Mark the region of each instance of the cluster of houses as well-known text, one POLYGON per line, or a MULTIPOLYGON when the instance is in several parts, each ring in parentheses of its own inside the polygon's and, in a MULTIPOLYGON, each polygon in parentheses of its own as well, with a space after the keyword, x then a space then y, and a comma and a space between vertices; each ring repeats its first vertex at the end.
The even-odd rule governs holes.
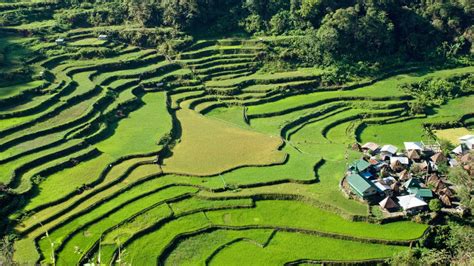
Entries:
POLYGON ((402 153, 396 146, 390 145, 380 146, 376 143, 370 142, 361 146, 357 143, 353 145, 353 149, 364 153, 364 158, 355 161, 348 166, 347 173, 341 184, 346 193, 371 203, 377 203, 387 213, 402 212, 410 214, 416 213, 427 209, 429 201, 435 198, 439 199, 445 207, 453 207, 457 204, 452 185, 442 175, 438 169, 451 166, 462 165, 470 174, 474 175, 474 168, 472 154, 474 150, 474 134, 460 138, 461 144, 452 151, 452 155, 446 156, 440 149, 439 143, 427 144, 420 142, 405 142, 402 153))
MULTIPOLYGON (((55 41, 56 44, 59 45, 66 45, 66 39, 64 38, 57 38, 55 41)), ((108 40, 108 36, 104 34, 100 34, 98 37, 98 40, 106 41, 108 40)))

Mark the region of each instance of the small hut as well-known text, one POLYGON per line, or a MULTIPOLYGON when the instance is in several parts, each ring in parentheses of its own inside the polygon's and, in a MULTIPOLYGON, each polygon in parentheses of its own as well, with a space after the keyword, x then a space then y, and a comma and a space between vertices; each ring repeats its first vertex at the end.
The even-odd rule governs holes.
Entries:
POLYGON ((390 212, 395 211, 399 209, 399 205, 390 197, 387 196, 387 197, 383 199, 383 200, 379 202, 379 206, 386 210, 390 212))
POLYGON ((393 191, 393 192, 398 193, 400 192, 401 183, 397 182, 395 182, 390 185, 390 186, 393 191))
POLYGON ((424 145, 420 142, 404 142, 405 150, 408 151, 412 150, 416 150, 420 152, 424 150, 424 145))
POLYGON ((445 205, 449 207, 453 206, 452 205, 451 199, 446 195, 442 195, 440 198, 440 199, 444 205, 445 205))
POLYGON ((406 181, 410 179, 411 177, 411 176, 408 170, 404 169, 406 170, 401 171, 399 174, 399 180, 404 181, 406 181))
POLYGON ((433 161, 436 164, 445 163, 447 162, 447 158, 445 156, 442 152, 437 152, 439 153, 436 153, 430 158, 432 162, 433 161))
POLYGON ((439 194, 448 196, 448 197, 452 198, 454 195, 454 194, 451 189, 450 189, 446 187, 447 188, 443 188, 445 189, 441 190, 439 194))
POLYGON ((464 144, 463 143, 461 144, 451 151, 455 154, 459 156, 461 156, 465 154, 469 151, 468 147, 464 144))
POLYGON ((65 45, 66 42, 64 38, 57 38, 55 41, 56 44, 59 45, 65 45))
POLYGON ((426 182, 427 184, 435 186, 436 185, 439 180, 440 182, 440 180, 437 174, 434 173, 432 174, 427 178, 426 182))
POLYGON ((430 170, 430 165, 425 161, 422 162, 417 164, 420 170, 426 172, 430 170))
POLYGON ((100 34, 98 37, 98 40, 101 40, 106 41, 108 38, 108 36, 104 34, 100 34))
POLYGON ((400 160, 403 158, 408 160, 405 161, 408 161, 409 160, 405 157, 391 157, 390 164, 391 169, 396 172, 400 172, 406 169, 406 165, 403 160, 400 160))
POLYGON ((447 188, 446 184, 441 180, 438 180, 437 182, 433 184, 433 189, 436 193, 441 194, 441 190, 442 191, 446 188, 447 188))
POLYGON ((364 144, 361 148, 364 152, 372 154, 376 154, 379 149, 379 145, 375 143, 371 142, 367 142, 369 143, 364 144))
POLYGON ((416 160, 420 160, 421 156, 418 150, 409 150, 407 153, 407 157, 411 160, 418 161, 416 160))
POLYGON ((395 155, 398 149, 396 146, 390 145, 384 145, 380 150, 382 156, 391 156, 395 155))

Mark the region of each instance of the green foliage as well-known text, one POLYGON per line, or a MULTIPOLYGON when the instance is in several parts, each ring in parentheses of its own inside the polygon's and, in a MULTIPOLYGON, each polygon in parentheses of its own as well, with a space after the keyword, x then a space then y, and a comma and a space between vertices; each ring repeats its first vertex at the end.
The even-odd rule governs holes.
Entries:
POLYGON ((389 261, 391 265, 447 265, 451 264, 456 265, 472 265, 473 261, 474 241, 474 229, 469 226, 464 226, 454 222, 449 222, 448 224, 434 227, 431 238, 430 236, 425 243, 430 249, 424 248, 416 248, 411 250, 398 253, 391 259, 389 261))
POLYGON ((78 51, 77 56, 78 59, 82 59, 101 58, 105 58, 114 56, 118 53, 116 51, 110 48, 106 47, 95 47, 93 48, 82 48, 78 51))
POLYGON ((448 175, 448 179, 452 182, 457 185, 457 196, 461 199, 461 203, 465 206, 472 209, 474 208, 474 200, 473 196, 474 190, 474 178, 467 173, 468 172, 461 167, 463 166, 458 166, 450 169, 448 175))
POLYGON ((270 27, 272 33, 276 35, 280 35, 284 33, 285 31, 291 27, 291 13, 288 11, 283 11, 278 13, 272 17, 269 23, 270 27))
POLYGON ((400 85, 400 88, 415 98, 415 101, 411 102, 409 107, 412 114, 421 114, 426 112, 427 108, 438 106, 444 104, 449 100, 455 98, 471 93, 473 91, 474 75, 470 74, 458 76, 448 78, 440 78, 430 77, 414 83, 407 83, 400 85))
POLYGON ((429 201, 429 209, 432 211, 437 212, 441 210, 442 206, 442 204, 440 200, 438 199, 433 199, 429 201))
POLYGON ((359 14, 353 6, 345 9, 339 9, 325 16, 320 27, 317 32, 316 36, 321 48, 325 60, 340 60, 358 58, 362 56, 371 57, 383 55, 393 51, 393 35, 394 25, 389 20, 385 12, 369 8, 364 15, 359 14))
POLYGON ((97 5, 92 6, 84 5, 80 7, 68 9, 64 9, 54 15, 54 17, 60 27, 68 29, 73 28, 106 25, 115 25, 123 23, 127 19, 126 14, 127 13, 124 5, 115 3, 109 3, 105 4, 97 5))

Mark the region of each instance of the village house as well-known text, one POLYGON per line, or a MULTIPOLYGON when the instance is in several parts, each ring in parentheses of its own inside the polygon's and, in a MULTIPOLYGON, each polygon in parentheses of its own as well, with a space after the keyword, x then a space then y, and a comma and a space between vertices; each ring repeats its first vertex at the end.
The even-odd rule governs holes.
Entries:
POLYGON ((378 144, 372 142, 368 142, 361 147, 362 151, 364 151, 366 153, 374 155, 379 151, 379 147, 380 148, 378 144))
POLYGON ((416 150, 417 151, 421 153, 424 149, 424 147, 422 143, 420 142, 404 142, 404 146, 406 151, 416 150))
POLYGON ((367 171, 371 165, 370 164, 370 163, 364 160, 361 159, 354 162, 349 166, 349 170, 354 173, 361 173, 367 171))
POLYGON ((390 197, 388 196, 383 199, 383 200, 379 202, 379 206, 383 209, 388 211, 389 212, 399 211, 397 210, 401 207, 390 197))
POLYGON ((57 38, 55 41, 56 44, 59 45, 65 45, 66 42, 64 38, 57 38))
POLYGON ((108 39, 108 36, 104 34, 100 34, 98 37, 98 40, 104 40, 104 41, 108 39))
POLYGON ((390 186, 384 183, 383 181, 381 182, 378 180, 372 180, 371 182, 374 184, 377 189, 379 193, 380 194, 385 196, 389 196, 393 195, 393 193, 390 186))
POLYGON ((375 195, 378 193, 377 189, 373 183, 369 181, 360 175, 355 173, 353 174, 352 174, 347 177, 347 181, 351 189, 355 194, 364 199, 366 199, 371 196, 375 195))
POLYGON ((438 152, 436 153, 432 156, 430 158, 432 162, 436 164, 445 163, 447 162, 447 159, 445 155, 441 152, 438 152))
POLYGON ((397 197, 398 201, 398 203, 401 207, 406 213, 413 214, 418 212, 423 211, 426 209, 428 204, 424 201, 418 198, 415 195, 411 194, 410 195, 406 195, 397 197))
POLYGON ((419 150, 408 150, 407 155, 408 159, 415 161, 419 161, 421 158, 421 154, 419 150))
POLYGON ((459 140, 461 144, 465 144, 469 150, 474 149, 474 135, 467 135, 460 137, 459 140))
POLYGON ((469 152, 469 149, 466 144, 462 143, 461 144, 456 147, 456 148, 452 150, 452 154, 453 152, 454 154, 459 156, 462 155, 467 154, 465 153, 469 152))
POLYGON ((392 145, 385 145, 380 149, 380 153, 381 157, 383 160, 387 159, 387 157, 391 157, 395 155, 396 155, 398 148, 392 145))
POLYGON ((409 159, 406 157, 391 157, 390 160, 390 166, 392 170, 396 172, 400 172, 406 169, 409 165, 409 159))

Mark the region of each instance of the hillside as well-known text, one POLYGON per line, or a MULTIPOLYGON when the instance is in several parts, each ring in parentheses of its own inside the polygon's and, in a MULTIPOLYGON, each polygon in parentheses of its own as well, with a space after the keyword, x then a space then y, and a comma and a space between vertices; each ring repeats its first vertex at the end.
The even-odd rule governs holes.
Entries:
MULTIPOLYGON (((0 204, 2 238, 0 263, 26 265, 44 264, 73 265, 89 263, 127 265, 290 265, 311 263, 380 263, 400 254, 419 254, 440 248, 428 242, 452 219, 472 232, 471 217, 447 218, 433 211, 398 219, 382 218, 377 204, 346 198, 339 185, 350 163, 363 155, 353 149, 354 143, 375 142, 403 147, 404 142, 457 140, 462 135, 445 129, 460 129, 470 134, 474 126, 474 67, 472 63, 472 19, 469 6, 459 3, 438 7, 449 11, 447 17, 437 18, 438 6, 400 6, 392 1, 356 4, 351 1, 337 6, 319 1, 302 1, 300 13, 306 9, 305 26, 297 26, 289 5, 278 8, 273 15, 248 6, 242 14, 241 1, 226 1, 235 18, 205 1, 194 3, 199 8, 193 13, 193 1, 184 1, 180 13, 165 3, 130 1, 100 1, 96 3, 60 1, 37 1, 19 2, 0 2, 0 204), (426 11, 425 19, 438 18, 442 25, 433 33, 418 28, 421 37, 404 36, 400 19, 409 11, 420 16, 419 10, 426 11), (358 25, 368 36, 342 35, 344 15, 353 18, 348 25, 358 25), (424 43, 431 35, 439 37, 439 46, 429 47, 424 43), (386 29, 364 28, 378 23, 373 17, 385 21, 386 29), (337 39, 329 38, 334 29, 341 34, 337 39), (418 38, 416 44, 400 37, 418 38), (376 31, 380 39, 369 38, 376 31), (401 43, 415 45, 407 49, 401 43), (224 22, 222 16, 234 18, 224 22)), ((459 192, 458 200, 464 206, 471 196, 459 192)), ((449 261, 463 261, 455 251, 449 261)))

